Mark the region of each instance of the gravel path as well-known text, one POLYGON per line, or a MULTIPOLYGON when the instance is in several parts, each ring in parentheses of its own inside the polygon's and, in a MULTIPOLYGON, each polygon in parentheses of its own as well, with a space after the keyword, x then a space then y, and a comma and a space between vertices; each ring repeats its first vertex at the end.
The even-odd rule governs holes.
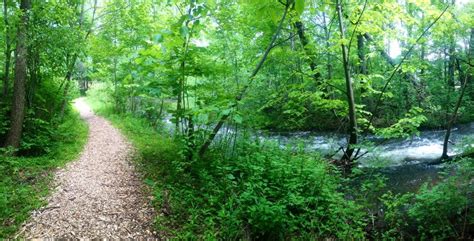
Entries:
POLYGON ((30 221, 23 226, 18 235, 27 239, 36 238, 105 238, 116 239, 133 238, 148 239, 156 237, 151 228, 154 212, 150 204, 150 198, 144 194, 144 187, 130 160, 133 149, 117 129, 104 119, 93 114, 83 99, 78 99, 75 103, 75 107, 80 111, 81 117, 89 124, 89 139, 79 159, 69 164, 64 168, 58 171, 55 176, 55 189, 49 198, 47 206, 33 212, 30 221))

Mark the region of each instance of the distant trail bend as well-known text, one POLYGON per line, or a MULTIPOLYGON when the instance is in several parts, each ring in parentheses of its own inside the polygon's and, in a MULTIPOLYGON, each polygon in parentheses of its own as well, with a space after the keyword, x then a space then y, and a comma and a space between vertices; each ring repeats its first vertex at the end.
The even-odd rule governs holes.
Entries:
POLYGON ((88 239, 97 238, 123 239, 128 238, 137 239, 155 239, 156 235, 152 230, 152 224, 155 214, 140 178, 130 161, 133 151, 131 146, 116 128, 103 118, 96 116, 82 98, 75 101, 75 107, 80 111, 80 115, 89 124, 89 135, 87 143, 80 157, 55 173, 54 189, 52 194, 48 199, 48 205, 33 212, 29 221, 23 225, 17 236, 29 239, 36 238, 84 238, 88 239))

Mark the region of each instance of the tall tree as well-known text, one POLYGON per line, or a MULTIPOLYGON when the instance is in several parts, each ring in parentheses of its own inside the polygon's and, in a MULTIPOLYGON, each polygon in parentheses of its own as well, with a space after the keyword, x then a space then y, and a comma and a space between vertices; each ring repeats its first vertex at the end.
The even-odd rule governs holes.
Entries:
MULTIPOLYGON (((349 59, 349 55, 348 50, 346 44, 341 40, 341 45, 343 61, 343 65, 346 87, 346 92, 349 111, 349 119, 348 132, 349 136, 347 145, 346 149, 342 158, 342 165, 346 168, 350 168, 352 164, 352 156, 355 149, 354 147, 357 143, 357 126, 356 111, 355 102, 352 83, 350 71, 349 59)), ((336 7, 339 23, 339 28, 341 39, 345 39, 345 31, 343 23, 342 11, 342 7, 341 0, 336 0, 336 7)))
POLYGON ((20 145, 23 127, 23 123, 25 115, 26 99, 27 66, 27 50, 28 38, 27 36, 28 32, 29 12, 31 8, 31 4, 30 0, 21 0, 20 6, 21 16, 17 32, 17 40, 15 54, 15 70, 14 85, 12 106, 11 113, 11 126, 7 136, 5 146, 10 146, 17 149, 20 145))

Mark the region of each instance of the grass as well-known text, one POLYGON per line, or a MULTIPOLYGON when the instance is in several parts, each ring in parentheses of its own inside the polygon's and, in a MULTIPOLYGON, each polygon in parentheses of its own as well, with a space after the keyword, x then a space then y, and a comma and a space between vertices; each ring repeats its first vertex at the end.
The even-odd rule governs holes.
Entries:
POLYGON ((77 158, 87 140, 88 130, 86 123, 81 120, 78 113, 72 112, 66 117, 64 122, 57 127, 58 133, 62 133, 55 140, 48 154, 36 157, 9 157, 1 156, 0 163, 0 239, 11 237, 19 228, 22 223, 29 218, 30 212, 46 204, 44 198, 49 194, 53 171, 63 166, 68 162, 77 158))

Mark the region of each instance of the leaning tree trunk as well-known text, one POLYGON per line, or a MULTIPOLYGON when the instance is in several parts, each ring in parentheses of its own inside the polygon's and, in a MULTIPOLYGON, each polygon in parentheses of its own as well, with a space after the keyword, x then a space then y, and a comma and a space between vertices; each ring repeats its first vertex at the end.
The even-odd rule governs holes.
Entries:
MULTIPOLYGON (((460 95, 457 101, 451 118, 448 124, 444 140, 443 147, 443 151, 441 157, 442 160, 449 158, 448 154, 448 150, 449 140, 451 132, 452 127, 457 119, 458 111, 462 102, 463 96, 464 96, 467 85, 468 82, 472 81, 473 77, 471 66, 468 67, 467 73, 463 73, 458 59, 456 59, 456 64, 459 74, 460 81, 464 80, 460 95)), ((474 28, 471 28, 470 44, 469 49, 468 57, 468 61, 471 65, 472 60, 474 60, 474 28)))
POLYGON ((464 79, 464 80, 460 95, 457 101, 451 118, 449 121, 446 132, 443 145, 443 151, 441 157, 442 160, 447 159, 449 158, 448 153, 448 145, 452 127, 454 124, 456 120, 458 115, 458 111, 461 105, 465 92, 468 80, 468 76, 466 75, 465 79, 461 69, 459 66, 459 62, 458 64, 458 68, 460 79, 464 79))
MULTIPOLYGON (((283 15, 275 32, 269 44, 260 60, 255 68, 251 74, 249 78, 249 83, 247 83, 237 95, 235 98, 235 102, 231 105, 231 108, 235 108, 241 100, 247 91, 249 87, 251 82, 256 76, 262 67, 267 58, 269 53, 275 46, 275 42, 281 31, 284 22, 288 13, 288 9, 293 1, 291 0, 287 0, 287 1, 283 15)), ((203 157, 206 152, 215 138, 217 134, 224 124, 226 120, 230 117, 230 113, 223 115, 203 144, 200 148, 198 153, 199 157, 203 157)))
POLYGON ((27 40, 28 20, 28 16, 31 5, 30 0, 21 0, 20 9, 22 13, 21 19, 18 25, 15 63, 15 71, 13 99, 11 113, 11 126, 7 136, 5 146, 9 147, 18 148, 20 144, 25 114, 26 100, 26 90, 27 68, 27 40))
MULTIPOLYGON (((347 100, 349 108, 349 123, 348 130, 349 138, 348 142, 347 147, 342 158, 342 164, 345 170, 350 170, 352 163, 351 159, 354 151, 354 147, 357 143, 357 125, 355 103, 352 82, 349 69, 349 59, 347 47, 344 43, 341 43, 343 62, 344 72, 346 83, 347 100)), ((341 40, 345 38, 345 31, 343 26, 342 15, 342 8, 340 0, 336 0, 336 5, 339 22, 339 28, 341 36, 341 40)))

